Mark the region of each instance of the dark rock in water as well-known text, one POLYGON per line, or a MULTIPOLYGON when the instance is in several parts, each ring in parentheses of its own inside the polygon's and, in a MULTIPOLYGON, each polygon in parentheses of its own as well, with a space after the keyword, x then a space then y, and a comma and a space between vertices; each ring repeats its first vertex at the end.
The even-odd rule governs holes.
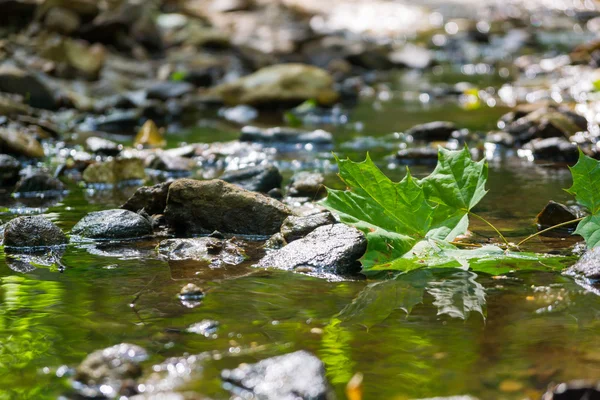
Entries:
POLYGON ((577 162, 579 155, 579 151, 577 146, 566 139, 562 137, 551 137, 553 138, 539 139, 535 139, 526 144, 524 148, 532 151, 534 158, 538 160, 561 162, 572 164, 577 162))
POLYGON ((452 133, 458 129, 452 122, 436 121, 434 122, 427 123, 414 126, 405 132, 408 135, 412 136, 415 140, 432 142, 430 141, 447 141, 452 137, 452 133))
POLYGON ((581 380, 582 381, 574 381, 557 385, 548 391, 542 396, 542 400, 600 400, 600 383, 581 380))
POLYGON ((86 119, 80 128, 84 131, 98 131, 110 133, 125 134, 133 134, 140 121, 142 115, 140 110, 133 109, 131 110, 117 110, 110 114, 105 116, 95 117, 94 118, 90 117, 86 119))
POLYGON ((120 208, 136 212, 137 212, 143 209, 150 215, 158 214, 162 214, 166 206, 168 191, 172 182, 166 182, 151 186, 146 186, 138 188, 134 194, 120 208))
POLYGON ((20 163, 13 157, 9 155, 4 154, 0 154, 0 186, 10 186, 16 183, 19 179, 20 163))
POLYGON ((159 151, 149 156, 145 162, 147 167, 153 169, 175 173, 183 173, 188 172, 194 167, 194 162, 188 158, 176 156, 163 151, 159 151))
POLYGON ((287 195, 294 197, 308 197, 314 200, 324 197, 326 194, 326 189, 324 185, 324 177, 321 173, 303 171, 293 175, 291 179, 287 195))
POLYGON ((288 243, 306 236, 317 228, 321 226, 335 224, 336 220, 329 210, 325 212, 304 216, 291 216, 286 218, 283 223, 281 229, 281 233, 286 242, 288 243))
POLYGON ((141 376, 142 372, 142 368, 139 364, 148 358, 148 353, 142 348, 134 344, 121 343, 121 344, 93 352, 87 356, 77 368, 73 379, 85 387, 77 389, 88 397, 108 398, 116 397, 120 394, 129 395, 136 393, 133 380, 141 376))
POLYGON ((57 108, 58 104, 51 89, 46 86, 43 82, 34 75, 13 65, 4 64, 0 68, 0 92, 13 93, 23 96, 32 107, 53 110, 57 108))
POLYGON ((165 212, 166 221, 170 227, 176 231, 189 234, 198 233, 209 233, 215 230, 225 233, 229 233, 253 235, 270 235, 278 232, 284 219, 291 214, 290 210, 279 201, 257 193, 244 190, 221 180, 198 181, 187 179, 181 179, 172 183, 169 190, 165 212))
POLYGON ((34 195, 38 195, 46 197, 51 196, 60 196, 65 190, 64 184, 60 180, 45 172, 35 172, 20 179, 16 185, 14 193, 19 195, 28 197, 34 195))
POLYGON ((305 351, 299 351, 263 360, 255 364, 242 364, 236 369, 222 371, 221 378, 231 384, 226 387, 233 393, 241 398, 253 398, 265 400, 332 400, 334 396, 327 381, 323 364, 317 357, 305 351))
POLYGON ((147 93, 147 97, 150 99, 156 99, 165 101, 172 98, 177 98, 190 93, 194 91, 195 89, 194 85, 190 83, 186 82, 168 81, 170 82, 160 82, 153 85, 148 88, 147 93))
POLYGON ((208 263, 210 267, 218 267, 223 264, 234 265, 238 265, 248 258, 243 249, 231 240, 225 240, 209 237, 203 237, 201 238, 177 239, 168 239, 161 242, 157 249, 160 254, 165 256, 170 260, 194 260, 208 263))
POLYGON ((15 218, 7 223, 4 229, 4 245, 8 247, 42 247, 57 246, 67 244, 68 240, 65 234, 55 224, 41 216, 26 216, 15 218))
POLYGON ((565 272, 570 275, 581 276, 595 281, 600 279, 600 246, 592 249, 588 249, 580 259, 572 266, 565 272))
POLYGON ((128 239, 137 238, 153 234, 152 225, 150 221, 138 214, 128 210, 112 209, 114 210, 108 210, 92 212, 83 217, 72 229, 71 233, 89 238, 100 239, 128 239))
POLYGON ((296 240, 280 249, 269 253, 259 261, 258 266, 263 267, 271 267, 288 270, 300 270, 307 272, 350 274, 360 271, 358 260, 366 250, 367 242, 363 233, 352 227, 342 224, 334 224, 318 227, 304 238, 296 240))
POLYGON ((86 139, 86 148, 89 152, 100 155, 111 156, 115 156, 119 154, 122 150, 122 146, 110 140, 98 137, 90 137, 86 139))
MULTIPOLYGON (((541 230, 566 222, 579 218, 578 215, 568 207, 564 205, 551 200, 537 216, 536 221, 539 229, 541 230)), ((562 229, 570 231, 567 233, 572 233, 577 226, 577 222, 567 225, 562 229)))
POLYGON ((277 167, 270 165, 259 165, 245 168, 238 170, 225 172, 220 178, 221 180, 238 185, 244 189, 251 191, 266 193, 273 189, 280 188, 282 180, 283 179, 277 167))
POLYGON ((569 111, 547 107, 542 107, 526 115, 507 125, 504 130, 513 135, 519 143, 526 143, 535 138, 545 139, 558 137, 562 138, 571 136, 577 132, 587 129, 587 121, 583 125, 582 117, 569 111))
POLYGON ((395 158, 397 162, 401 164, 416 165, 434 165, 437 163, 438 155, 438 151, 433 148, 427 147, 425 148, 410 148, 401 150, 396 154, 395 158))
POLYGON ((252 126, 244 126, 241 132, 240 141, 271 143, 294 144, 301 143, 309 143, 321 145, 331 145, 333 142, 332 134, 323 130, 308 131, 291 128, 283 128, 279 127, 264 129, 252 126))

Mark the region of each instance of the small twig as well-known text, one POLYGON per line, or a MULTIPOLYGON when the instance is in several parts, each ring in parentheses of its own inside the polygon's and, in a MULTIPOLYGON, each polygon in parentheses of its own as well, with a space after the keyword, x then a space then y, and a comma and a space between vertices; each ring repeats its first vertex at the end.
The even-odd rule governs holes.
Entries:
POLYGON ((582 217, 576 219, 564 222, 550 227, 537 232, 534 234, 530 235, 524 239, 520 241, 517 245, 517 247, 528 241, 533 238, 546 232, 557 228, 579 222, 585 218, 586 217, 582 217))
POLYGON ((133 308, 135 307, 136 303, 144 292, 148 289, 148 288, 153 282, 156 279, 157 275, 155 275, 148 284, 144 286, 141 290, 137 292, 133 300, 130 304, 130 307, 133 308))
POLYGON ((482 247, 481 245, 477 244, 468 243, 452 241, 448 243, 456 246, 469 247, 478 248, 482 247))
POLYGON ((477 214, 470 211, 469 210, 469 214, 470 214, 484 222, 488 225, 496 232, 506 245, 507 247, 511 247, 508 241, 505 237, 493 224, 483 217, 477 214))

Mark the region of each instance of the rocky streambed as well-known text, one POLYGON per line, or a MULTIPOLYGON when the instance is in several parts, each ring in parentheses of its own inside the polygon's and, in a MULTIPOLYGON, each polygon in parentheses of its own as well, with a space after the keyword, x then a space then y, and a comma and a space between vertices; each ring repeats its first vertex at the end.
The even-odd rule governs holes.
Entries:
MULTIPOLYGON (((367 280, 359 264, 368 244, 363 233, 343 223, 320 203, 328 187, 343 189, 332 153, 361 161, 367 153, 394 181, 404 177, 406 165, 417 178, 430 173, 436 163, 438 146, 453 150, 468 145, 474 158, 489 160, 489 194, 476 210, 515 243, 540 229, 579 217, 587 212, 561 189, 572 185, 568 167, 576 162, 579 150, 598 159, 599 8, 595 2, 469 2, 333 1, 326 5, 310 1, 59 1, 0 0, 0 316, 0 399, 87 398, 172 399, 424 399, 428 398, 471 399, 580 399, 596 397, 600 358, 596 348, 599 305, 597 251, 586 252, 572 225, 535 238, 525 249, 558 256, 564 268, 560 272, 541 263, 536 271, 522 271, 518 262, 498 261, 496 275, 457 269, 424 269, 367 280)), ((500 240, 487 224, 472 220, 467 245, 498 244, 500 240)))

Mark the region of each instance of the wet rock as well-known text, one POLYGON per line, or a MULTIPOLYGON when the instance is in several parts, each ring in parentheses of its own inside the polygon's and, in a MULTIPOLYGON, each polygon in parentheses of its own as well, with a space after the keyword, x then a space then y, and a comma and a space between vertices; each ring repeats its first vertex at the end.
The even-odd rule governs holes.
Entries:
POLYGON ((297 197, 308 197, 312 199, 318 199, 324 197, 326 194, 326 190, 324 184, 324 177, 321 173, 303 171, 293 175, 291 179, 287 194, 288 196, 297 197))
POLYGON ((572 266, 565 273, 572 275, 581 276, 595 281, 600 280, 600 246, 595 248, 586 250, 583 256, 572 266))
POLYGON ((258 117, 258 112, 255 108, 245 105, 240 105, 233 107, 229 108, 225 108, 219 111, 219 115, 223 116, 226 120, 234 122, 240 124, 244 124, 254 120, 258 117))
POLYGON ((131 134, 138 125, 141 117, 141 111, 137 109, 130 110, 117 110, 108 115, 97 117, 88 117, 80 127, 81 130, 86 131, 96 131, 120 134, 131 134))
POLYGON ((549 390, 542 396, 542 400, 600 400, 600 384, 598 383, 583 380, 581 381, 574 381, 557 385, 549 390))
POLYGON ((151 86, 147 90, 147 98, 152 99, 156 99, 164 101, 174 98, 178 98, 193 92, 196 88, 190 83, 186 82, 170 81, 165 82, 159 82, 151 86))
POLYGON ((56 246, 50 248, 46 247, 40 248, 31 248, 5 247, 5 260, 8 267, 15 272, 24 273, 28 273, 37 269, 38 268, 43 267, 62 272, 65 268, 61 261, 61 257, 63 256, 65 250, 65 246, 57 247, 56 246))
POLYGON ((335 398, 325 377, 325 370, 322 362, 315 356, 305 351, 299 351, 263 360, 255 364, 241 364, 238 368, 231 370, 224 370, 221 375, 222 379, 231 384, 226 386, 233 394, 242 398, 257 398, 265 400, 326 400, 335 398))
POLYGON ((139 147, 163 147, 166 145, 166 141, 156 125, 152 120, 147 120, 138 132, 134 140, 134 146, 139 147))
POLYGON ((81 20, 78 14, 75 12, 66 8, 58 7, 54 7, 49 9, 44 18, 44 26, 49 30, 57 32, 62 34, 69 35, 76 31, 81 26, 81 20))
POLYGON ((0 152, 20 156, 24 156, 30 158, 41 158, 45 156, 44 150, 40 142, 28 133, 14 127, 0 127, 0 152))
POLYGON ((71 233, 87 238, 100 239, 129 239, 142 237, 153 234, 152 224, 149 220, 138 214, 128 210, 112 209, 114 210, 108 210, 92 212, 83 217, 72 229, 71 233))
POLYGON ((202 261, 208 263, 210 267, 218 267, 224 264, 233 265, 238 265, 248 258, 243 249, 232 240, 223 240, 211 237, 203 237, 201 238, 179 239, 168 239, 161 242, 157 248, 158 252, 162 255, 173 261, 184 260, 191 260, 202 261))
POLYGON ((423 148, 410 148, 401 150, 396 154, 395 158, 397 162, 401 164, 416 165, 436 165, 438 157, 438 152, 436 149, 429 147, 423 148))
POLYGON ((131 395, 136 393, 133 380, 141 376, 142 370, 139 364, 148 358, 148 353, 142 348, 133 344, 121 343, 121 344, 93 352, 87 356, 77 368, 74 376, 74 380, 85 386, 77 388, 85 397, 116 397, 120 394, 127 395, 131 395))
POLYGON ((164 171, 175 173, 189 172, 195 164, 193 161, 188 158, 175 156, 163 151, 159 151, 152 154, 147 158, 145 163, 148 168, 164 171))
POLYGON ((169 188, 172 182, 166 182, 151 186, 146 186, 138 188, 134 194, 120 208, 136 212, 143 210, 151 215, 163 213, 166 206, 169 188))
POLYGON ((280 188, 282 180, 283 179, 277 167, 270 165, 257 165, 232 171, 228 171, 223 174, 220 179, 227 182, 235 184, 246 190, 266 193, 273 189, 280 188))
POLYGON ((58 104, 51 89, 46 86, 38 77, 33 74, 19 68, 13 65, 5 64, 0 66, 0 92, 17 94, 28 100, 27 103, 33 107, 38 108, 53 110, 57 108, 58 104))
POLYGON ((19 179, 20 163, 13 157, 9 155, 5 154, 0 154, 0 186, 10 186, 15 184, 19 179))
POLYGON ((122 150, 122 146, 110 140, 98 137, 88 137, 85 142, 86 150, 95 154, 107 156, 115 156, 119 154, 122 150))
POLYGON ((269 250, 277 250, 285 246, 287 243, 284 238, 281 232, 278 232, 265 241, 263 248, 269 250))
POLYGON ((331 212, 326 211, 326 212, 319 213, 306 216, 291 216, 286 218, 283 223, 281 229, 281 233, 286 242, 289 243, 295 240, 300 239, 321 226, 334 224, 337 222, 331 212))
MULTIPOLYGON (((538 229, 542 230, 562 223, 574 220, 578 218, 578 214, 565 205, 555 202, 551 200, 537 216, 536 221, 538 229)), ((573 223, 562 228, 572 234, 578 223, 573 223)))
POLYGON ((554 137, 568 137, 582 130, 587 130, 587 121, 579 115, 569 111, 546 107, 542 107, 526 115, 507 125, 504 130, 515 136, 518 143, 526 143, 535 138, 539 138, 544 139, 554 137))
POLYGON ((300 64, 279 64, 263 68, 252 74, 230 83, 223 84, 212 89, 212 93, 220 97, 226 104, 233 105, 245 104, 254 105, 264 105, 276 103, 299 103, 313 98, 323 105, 333 104, 339 97, 333 87, 333 79, 326 71, 316 67, 300 64))
POLYGON ((415 140, 432 142, 430 141, 447 141, 452 137, 452 133, 458 129, 452 122, 438 121, 432 122, 414 126, 405 132, 408 135, 412 136, 415 140))
POLYGON ((305 237, 294 241, 281 249, 271 252, 259 261, 258 266, 278 268, 288 270, 300 270, 308 272, 345 274, 354 273, 361 269, 358 260, 366 250, 366 239, 363 233, 352 227, 342 224, 335 224, 318 227, 305 237))
POLYGON ((112 185, 131 180, 142 180, 146 178, 146 174, 144 168, 144 161, 136 158, 130 158, 126 159, 115 159, 103 162, 99 162, 88 166, 83 173, 83 178, 86 183, 93 184, 107 184, 112 185))
POLYGON ((34 195, 41 195, 46 197, 51 196, 57 196, 62 195, 65 189, 64 185, 60 180, 45 172, 35 172, 22 177, 15 186, 14 194, 27 197, 34 195))
POLYGON ((192 333, 198 334, 207 337, 212 337, 217 331, 219 326, 219 322, 214 320, 205 319, 197 323, 190 325, 186 330, 187 332, 192 333))
POLYGON ((7 223, 4 229, 4 245, 8 247, 45 247, 63 245, 69 242, 67 236, 55 224, 41 216, 25 216, 15 218, 7 223))
POLYGON ((192 283, 187 283, 181 290, 179 294, 180 299, 185 300, 198 300, 204 298, 204 293, 201 288, 196 285, 192 283))
POLYGON ((44 43, 43 48, 40 53, 43 57, 56 63, 57 67, 57 71, 63 71, 64 76, 69 78, 74 75, 93 80, 97 79, 105 63, 107 52, 104 46, 98 43, 91 45, 85 41, 68 38, 61 38, 58 40, 49 40, 44 43))
POLYGON ((241 132, 240 141, 268 143, 296 144, 309 143, 321 145, 332 145, 333 139, 331 133, 319 129, 314 131, 307 131, 299 129, 277 127, 275 128, 263 129, 251 126, 245 126, 241 132))
POLYGON ((552 138, 540 139, 535 139, 526 144, 523 148, 531 151, 535 159, 538 160, 561 162, 572 164, 577 162, 579 155, 578 147, 562 137, 550 137, 552 138))
POLYGON ((283 220, 292 213, 287 207, 278 201, 257 193, 247 191, 220 180, 200 181, 181 179, 172 183, 169 190, 165 215, 168 224, 174 231, 189 233, 209 233, 215 230, 225 233, 232 233, 254 235, 270 235, 278 232, 283 220))

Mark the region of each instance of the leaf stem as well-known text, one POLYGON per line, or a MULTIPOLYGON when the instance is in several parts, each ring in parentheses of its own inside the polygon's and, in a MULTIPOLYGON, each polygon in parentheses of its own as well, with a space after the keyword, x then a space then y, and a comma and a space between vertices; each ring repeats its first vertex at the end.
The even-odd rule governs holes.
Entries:
POLYGON ((505 244, 509 247, 510 247, 510 245, 508 241, 505 237, 493 224, 483 217, 477 214, 470 211, 468 213, 484 222, 492 228, 499 236, 505 244))
POLYGON ((518 247, 524 243, 537 236, 546 232, 557 228, 575 223, 580 221, 584 219, 586 217, 582 217, 576 219, 564 222, 550 227, 537 232, 534 234, 530 235, 518 243, 517 246, 518 247))
POLYGON ((463 247, 467 247, 478 248, 482 247, 481 245, 477 244, 468 243, 453 241, 449 242, 449 243, 458 247, 462 246, 463 247))

